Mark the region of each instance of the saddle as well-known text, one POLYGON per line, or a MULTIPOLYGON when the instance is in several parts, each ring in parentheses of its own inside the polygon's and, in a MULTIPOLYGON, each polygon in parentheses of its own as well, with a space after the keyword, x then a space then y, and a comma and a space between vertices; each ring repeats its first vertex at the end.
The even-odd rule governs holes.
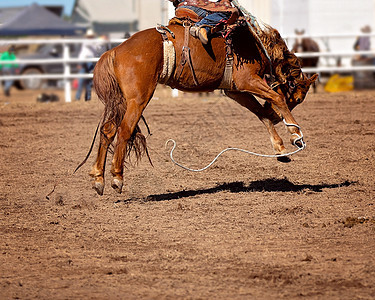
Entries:
MULTIPOLYGON (((176 52, 173 43, 168 38, 167 32, 175 39, 175 35, 167 26, 157 25, 156 30, 161 34, 163 41, 163 52, 164 58, 163 69, 158 81, 160 83, 167 84, 171 78, 173 73, 175 73, 174 80, 178 80, 180 77, 187 62, 190 69, 195 85, 200 86, 194 70, 191 57, 189 44, 190 36, 189 30, 192 25, 191 19, 185 19, 173 18, 168 25, 175 24, 182 25, 184 28, 184 44, 182 48, 180 63, 177 69, 175 70, 176 65, 175 61, 176 57, 176 52)), ((234 83, 232 78, 233 68, 233 55, 231 47, 231 43, 227 42, 226 45, 226 53, 227 51, 224 73, 220 84, 217 88, 221 89, 235 89, 234 83)))
MULTIPOLYGON (((238 27, 244 26, 248 27, 251 32, 258 40, 268 58, 269 58, 268 54, 259 38, 254 31, 253 26, 257 31, 258 29, 254 24, 250 24, 244 16, 239 17, 239 11, 232 13, 231 17, 228 20, 221 22, 211 29, 211 33, 217 33, 219 32, 224 39, 226 44, 226 59, 225 68, 221 82, 218 88, 221 89, 236 89, 232 78, 234 57, 233 53, 231 36, 238 27)), ((199 84, 193 68, 190 53, 189 43, 190 35, 189 31, 191 26, 192 26, 201 19, 195 12, 187 8, 181 7, 176 9, 176 16, 170 20, 168 25, 178 25, 183 26, 185 31, 184 38, 184 43, 181 56, 181 61, 175 73, 174 79, 178 80, 182 73, 185 65, 188 63, 195 85, 198 86, 199 84)), ((164 29, 170 32, 168 27, 163 26, 158 31, 162 34, 164 42, 164 54, 167 50, 167 45, 165 41, 168 39, 166 33, 163 34, 164 29)), ((170 76, 166 76, 163 80, 163 83, 169 81, 170 76)), ((167 68, 166 64, 163 68, 167 68)))
MULTIPOLYGON (((193 10, 187 8, 181 7, 179 8, 177 8, 175 12, 175 18, 182 20, 188 19, 195 23, 200 21, 202 18, 197 15, 193 10)), ((174 19, 173 17, 172 21, 174 19)))
MULTIPOLYGON (((180 7, 176 9, 175 13, 175 17, 170 20, 169 25, 176 24, 183 24, 185 20, 186 21, 190 21, 192 23, 196 23, 203 19, 200 17, 192 10, 184 7, 180 7)), ((238 18, 239 18, 239 14, 237 11, 233 12, 228 20, 218 23, 215 27, 211 29, 212 33, 220 31, 226 26, 223 25, 227 25, 227 26, 235 24, 238 18)))
MULTIPOLYGON (((168 26, 173 25, 179 25, 184 27, 184 41, 180 63, 175 73, 174 79, 178 80, 181 75, 187 62, 193 77, 193 81, 197 87, 199 84, 192 63, 192 58, 191 58, 189 45, 190 35, 189 31, 191 26, 202 19, 195 12, 187 8, 181 7, 176 10, 176 16, 170 20, 168 26)), ((234 89, 234 84, 232 79, 233 65, 233 55, 231 39, 228 37, 239 24, 239 13, 232 13, 231 17, 228 20, 221 22, 211 29, 211 33, 218 33, 220 32, 226 43, 226 62, 222 80, 218 88, 221 89, 234 89)), ((168 82, 172 74, 174 68, 175 52, 172 42, 168 41, 167 32, 171 34, 174 39, 174 34, 165 26, 158 25, 156 29, 162 36, 163 40, 164 58, 164 64, 161 77, 159 78, 159 82, 164 84, 168 82)))

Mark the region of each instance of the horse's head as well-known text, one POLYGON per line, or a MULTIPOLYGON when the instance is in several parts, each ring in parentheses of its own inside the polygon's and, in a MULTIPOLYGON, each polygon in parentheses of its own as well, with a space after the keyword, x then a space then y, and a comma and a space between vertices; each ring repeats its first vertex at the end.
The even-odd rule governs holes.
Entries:
MULTIPOLYGON (((284 96, 286 100, 287 106, 291 112, 296 106, 304 101, 307 94, 312 83, 314 83, 318 76, 318 74, 314 74, 309 79, 304 73, 300 72, 299 78, 291 78, 285 82, 281 84, 276 85, 274 89, 277 93, 284 96)), ((282 119, 280 113, 276 112, 268 102, 266 102, 265 107, 270 110, 268 111, 269 115, 269 119, 275 124, 279 123, 282 119)))
POLYGON ((309 79, 302 71, 297 78, 293 78, 292 80, 288 80, 285 84, 281 85, 280 88, 286 99, 287 104, 290 111, 299 104, 303 102, 308 92, 311 85, 315 82, 318 77, 318 74, 314 74, 309 79))
POLYGON ((290 112, 294 107, 303 102, 310 87, 314 83, 318 76, 318 74, 314 74, 309 78, 302 72, 300 60, 291 52, 288 51, 284 53, 284 61, 275 69, 278 83, 278 88, 277 92, 285 97, 290 112))

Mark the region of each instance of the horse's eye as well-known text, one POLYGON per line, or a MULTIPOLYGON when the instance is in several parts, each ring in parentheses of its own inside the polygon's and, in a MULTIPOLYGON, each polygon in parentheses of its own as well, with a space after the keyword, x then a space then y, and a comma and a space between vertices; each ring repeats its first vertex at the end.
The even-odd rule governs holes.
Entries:
POLYGON ((290 83, 289 81, 289 87, 293 89, 295 88, 295 83, 291 81, 290 83))

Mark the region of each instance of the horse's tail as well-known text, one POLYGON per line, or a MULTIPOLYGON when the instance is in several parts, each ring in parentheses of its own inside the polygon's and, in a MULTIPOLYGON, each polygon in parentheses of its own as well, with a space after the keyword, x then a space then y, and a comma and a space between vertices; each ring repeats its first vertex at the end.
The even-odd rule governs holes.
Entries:
MULTIPOLYGON (((110 124, 115 126, 116 132, 124 117, 127 107, 126 100, 118 82, 116 75, 115 76, 114 64, 116 57, 116 52, 112 49, 103 54, 97 63, 94 70, 93 85, 97 95, 100 100, 105 106, 100 129, 102 134, 106 124, 110 124)), ((146 138, 141 132, 138 123, 127 144, 127 158, 129 158, 133 149, 138 161, 145 152, 149 158, 147 149, 146 138)))
POLYGON ((111 122, 118 127, 121 122, 126 110, 126 102, 115 75, 114 68, 115 53, 112 49, 102 55, 96 65, 94 70, 93 83, 94 88, 98 97, 105 107, 103 119, 103 124, 106 122, 111 122))

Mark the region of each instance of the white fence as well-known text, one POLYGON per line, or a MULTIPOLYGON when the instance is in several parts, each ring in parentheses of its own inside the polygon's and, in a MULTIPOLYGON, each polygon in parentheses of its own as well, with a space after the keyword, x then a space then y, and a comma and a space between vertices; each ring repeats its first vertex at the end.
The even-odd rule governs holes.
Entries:
MULTIPOLYGON (((71 64, 74 64, 86 62, 96 62, 99 58, 84 59, 72 58, 69 49, 69 45, 74 44, 81 44, 85 42, 90 42, 103 43, 103 40, 69 39, 49 39, 45 40, 0 40, 0 46, 9 45, 46 44, 62 45, 63 49, 63 54, 62 58, 43 59, 32 59, 28 60, 24 59, 17 59, 10 62, 12 63, 21 65, 34 64, 40 65, 45 64, 63 64, 63 73, 55 74, 40 74, 26 75, 0 76, 0 82, 6 80, 32 79, 37 78, 46 79, 63 80, 65 92, 65 102, 71 102, 71 94, 72 90, 71 81, 77 78, 91 78, 93 74, 80 74, 71 72, 71 64)), ((333 73, 340 72, 375 71, 375 65, 359 66, 346 66, 328 65, 324 66, 320 65, 315 68, 304 68, 303 71, 311 73, 311 72, 315 72, 319 73, 324 72, 329 72, 333 73)), ((345 57, 352 58, 359 55, 375 56, 375 51, 349 51, 337 52, 325 51, 327 52, 305 53, 297 53, 296 55, 300 57, 314 57, 318 56, 322 58, 341 58, 345 57)), ((327 44, 329 40, 344 38, 353 38, 353 42, 358 35, 327 35, 325 36, 310 36, 314 39, 323 39, 327 44)), ((290 36, 285 38, 288 43, 296 38, 296 36, 290 36)), ((112 40, 105 42, 109 43, 120 43, 125 40, 112 40)), ((8 61, 1 61, 0 64, 6 64, 11 63, 8 61)), ((365 36, 375 37, 375 35, 362 35, 365 36)))
POLYGON ((37 78, 44 79, 54 79, 58 80, 60 79, 64 81, 65 97, 65 102, 71 102, 71 91, 72 93, 71 80, 79 78, 91 78, 93 74, 87 74, 71 73, 71 64, 77 64, 87 62, 95 62, 100 58, 94 58, 80 59, 71 57, 69 45, 74 44, 81 44, 86 42, 91 43, 103 44, 108 43, 120 43, 125 40, 117 40, 105 41, 97 39, 97 40, 89 39, 91 40, 83 39, 48 39, 44 40, 0 40, 0 46, 9 45, 24 45, 45 44, 62 45, 63 49, 62 56, 61 58, 35 59, 18 59, 11 61, 0 61, 0 64, 7 64, 28 65, 63 64, 63 73, 50 74, 14 75, 0 76, 0 82, 6 80, 33 79, 37 78))
MULTIPOLYGON (((323 73, 321 72, 330 73, 345 73, 363 71, 375 71, 375 65, 367 65, 355 66, 351 65, 351 59, 361 56, 375 57, 375 50, 365 51, 354 51, 352 46, 358 37, 370 37, 370 39, 375 39, 375 34, 334 34, 330 35, 316 35, 304 36, 312 39, 322 45, 321 49, 326 47, 326 51, 314 52, 296 53, 297 56, 302 58, 307 57, 320 57, 319 64, 316 68, 304 68, 303 71, 311 73, 312 72, 323 73), (341 47, 344 51, 332 51, 331 43, 335 41, 341 41, 346 39, 346 47, 341 47), (339 66, 337 64, 337 60, 342 61, 344 58, 348 61, 339 66), (334 63, 328 61, 333 58, 334 63), (324 59, 325 63, 321 60, 324 59)), ((293 45, 293 42, 297 39, 297 35, 284 37, 290 49, 293 45)))

